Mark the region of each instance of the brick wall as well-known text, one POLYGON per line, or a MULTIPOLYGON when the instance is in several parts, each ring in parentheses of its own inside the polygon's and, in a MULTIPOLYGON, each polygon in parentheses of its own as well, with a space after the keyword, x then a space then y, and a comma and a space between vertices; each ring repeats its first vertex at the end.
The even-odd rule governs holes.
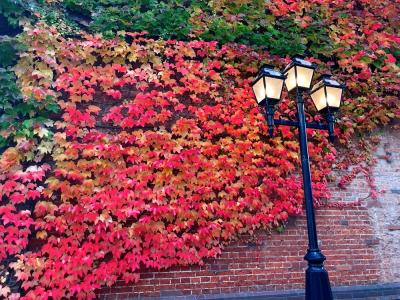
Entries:
POLYGON ((343 190, 333 187, 334 193, 332 197, 334 201, 354 201, 362 199, 362 205, 368 209, 368 213, 374 235, 371 245, 380 264, 380 282, 400 282, 400 130, 386 130, 380 134, 381 140, 376 152, 375 156, 377 163, 373 169, 373 177, 377 186, 377 190, 381 192, 377 200, 373 200, 369 195, 370 191, 364 175, 359 174, 347 188, 343 190))
MULTIPOLYGON (((137 284, 129 285, 119 282, 111 288, 104 288, 99 291, 99 297, 103 299, 119 299, 152 296, 156 297, 165 296, 237 293, 246 292, 299 289, 304 287, 304 272, 306 264, 303 258, 307 247, 306 216, 300 216, 291 220, 283 234, 258 232, 254 241, 250 242, 246 236, 228 246, 217 259, 210 259, 202 266, 178 267, 163 271, 147 271, 142 274, 141 279, 137 284)), ((400 132, 389 131, 382 134, 382 141, 376 154, 379 159, 374 171, 378 189, 387 191, 376 201, 364 200, 362 207, 350 208, 325 208, 317 210, 316 215, 321 249, 327 258, 326 266, 333 286, 356 285, 365 285, 384 282, 400 282, 400 163, 400 132)), ((333 198, 352 200, 368 197, 367 185, 363 177, 359 176, 346 191, 337 191, 333 198)))
POLYGON ((378 257, 381 263, 381 280, 384 282, 400 282, 400 130, 385 132, 382 137, 382 141, 376 155, 380 158, 374 170, 374 177, 379 188, 385 191, 376 203, 371 202, 367 205, 373 228, 377 240, 376 251, 378 257))

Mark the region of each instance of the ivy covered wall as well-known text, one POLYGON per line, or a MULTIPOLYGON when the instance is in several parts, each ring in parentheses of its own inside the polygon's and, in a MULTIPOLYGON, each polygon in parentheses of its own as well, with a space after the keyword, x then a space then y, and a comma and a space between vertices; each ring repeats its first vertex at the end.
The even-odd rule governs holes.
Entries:
MULTIPOLYGON (((371 154, 379 140, 374 132, 385 126, 394 126, 399 117, 399 4, 392 1, 329 1, 325 0, 291 1, 141 1, 107 0, 96 1, 62 0, 32 1, 7 0, 0 3, 1 22, 6 25, 1 33, 0 106, 1 113, 0 158, 0 260, 0 294, 6 297, 32 299, 39 295, 45 298, 94 297, 98 288, 111 285, 121 279, 131 283, 139 279, 142 268, 163 269, 179 265, 202 264, 204 258, 217 256, 227 244, 242 234, 252 234, 258 229, 283 231, 288 218, 302 212, 302 196, 296 131, 285 127, 278 128, 275 138, 268 137, 263 115, 254 101, 250 86, 260 64, 268 63, 282 69, 294 54, 303 54, 319 65, 318 74, 330 73, 348 86, 336 128, 337 143, 330 144, 325 133, 308 129, 316 205, 323 206, 330 197, 329 182, 333 180, 332 167, 344 171, 338 187, 345 188, 359 174, 365 174, 372 199, 378 197, 373 176, 369 176, 374 160, 371 154)), ((281 117, 293 117, 295 107, 285 91, 279 110, 281 117)), ((323 120, 308 104, 309 119, 323 120)))

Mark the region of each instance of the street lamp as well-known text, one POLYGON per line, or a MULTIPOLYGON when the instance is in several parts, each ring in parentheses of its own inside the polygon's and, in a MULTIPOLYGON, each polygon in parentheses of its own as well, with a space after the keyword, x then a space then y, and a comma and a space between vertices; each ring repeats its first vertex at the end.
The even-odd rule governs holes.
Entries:
POLYGON ((263 65, 260 70, 252 86, 255 97, 259 105, 266 107, 267 122, 269 130, 269 134, 272 136, 273 132, 274 118, 273 120, 274 109, 275 105, 280 101, 284 83, 285 77, 282 73, 278 71, 273 69, 273 66, 269 65, 263 65))
POLYGON ((315 85, 313 87, 310 93, 310 95, 316 108, 321 114, 325 115, 328 125, 329 138, 332 143, 334 140, 334 121, 335 123, 334 115, 338 110, 340 106, 343 92, 345 86, 341 84, 335 80, 331 78, 331 75, 323 74, 320 81, 315 85))
POLYGON ((274 70, 273 66, 269 65, 263 65, 260 70, 256 79, 253 84, 253 89, 257 102, 262 105, 268 102, 272 104, 276 104, 280 101, 285 77, 281 72, 274 70))
POLYGON ((260 106, 265 108, 266 117, 270 135, 273 136, 273 129, 274 125, 284 125, 298 127, 299 136, 304 195, 307 221, 308 237, 309 244, 307 252, 304 258, 308 263, 308 267, 306 271, 306 300, 333 300, 328 274, 323 264, 325 257, 319 249, 318 244, 312 193, 311 178, 307 141, 306 128, 325 130, 329 131, 329 139, 333 142, 334 132, 334 113, 339 109, 344 87, 328 75, 323 75, 321 80, 312 88, 311 97, 317 110, 323 114, 326 119, 326 123, 312 122, 306 122, 304 108, 303 92, 310 89, 313 76, 316 65, 299 56, 295 56, 292 61, 284 70, 283 74, 267 65, 263 66, 252 86, 257 101, 260 106), (276 104, 280 101, 281 94, 283 86, 284 81, 289 92, 295 90, 296 94, 297 110, 297 121, 278 119, 274 119, 273 116, 276 104))
POLYGON ((294 56, 291 63, 287 66, 283 72, 287 77, 285 83, 287 88, 290 93, 294 88, 301 89, 309 89, 310 87, 316 65, 303 59, 301 56, 294 56))

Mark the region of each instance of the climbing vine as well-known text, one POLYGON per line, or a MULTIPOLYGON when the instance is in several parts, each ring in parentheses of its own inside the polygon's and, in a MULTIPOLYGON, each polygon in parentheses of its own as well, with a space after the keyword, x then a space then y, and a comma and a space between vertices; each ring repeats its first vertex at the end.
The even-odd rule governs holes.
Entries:
MULTIPOLYGON (((162 269, 177 265, 201 264, 205 258, 217 256, 227 243, 244 233, 251 233, 260 228, 269 230, 280 226, 290 217, 302 211, 302 195, 296 130, 279 126, 273 139, 268 136, 263 115, 254 101, 250 85, 260 63, 270 63, 282 69, 290 61, 289 55, 299 51, 313 55, 321 73, 329 72, 348 86, 336 131, 337 144, 330 144, 325 133, 308 129, 315 203, 321 205, 329 197, 328 180, 333 167, 345 170, 351 165, 355 168, 338 183, 343 187, 360 171, 367 175, 372 162, 368 160, 376 140, 368 134, 383 125, 388 125, 400 116, 398 100, 399 85, 397 60, 400 39, 395 30, 395 7, 391 2, 335 1, 335 7, 329 5, 330 1, 197 1, 149 2, 148 6, 133 4, 135 9, 123 11, 134 15, 139 11, 149 18, 162 6, 166 12, 151 25, 143 19, 132 18, 132 24, 124 22, 125 15, 111 28, 101 29, 108 24, 96 20, 104 14, 119 14, 118 6, 125 1, 106 1, 98 8, 90 1, 51 1, 42 7, 59 7, 62 14, 74 11, 93 18, 88 30, 104 32, 104 36, 82 32, 78 38, 42 22, 31 25, 27 22, 19 39, 25 46, 15 67, 0 70, 2 119, 0 142, 3 151, 0 161, 0 222, 1 296, 16 298, 94 298, 96 289, 122 278, 127 282, 137 282, 142 268, 162 269), (12 276, 22 284, 20 291, 12 290, 9 283, 12 276), (167 21, 173 11, 178 13, 174 23, 167 21), (266 23, 255 26, 267 14, 266 23), (338 155, 336 151, 348 151, 349 155, 338 155), (172 27, 155 26, 164 22, 172 27)), ((295 108, 285 92, 279 110, 282 117, 291 117, 295 108)), ((373 179, 369 180, 372 194, 375 198, 373 179)), ((43 21, 47 11, 43 8, 43 14, 36 17, 43 21)), ((322 119, 313 112, 307 118, 322 119)))

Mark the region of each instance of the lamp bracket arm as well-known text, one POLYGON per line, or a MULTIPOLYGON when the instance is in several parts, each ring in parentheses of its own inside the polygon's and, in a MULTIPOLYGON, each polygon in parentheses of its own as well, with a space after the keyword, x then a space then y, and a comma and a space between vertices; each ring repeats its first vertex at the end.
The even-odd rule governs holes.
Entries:
MULTIPOLYGON (((289 126, 293 127, 297 127, 299 126, 298 121, 287 120, 283 119, 274 119, 274 124, 277 125, 289 126)), ((306 122, 306 128, 316 129, 323 130, 328 130, 328 124, 325 124, 317 122, 306 122)))

